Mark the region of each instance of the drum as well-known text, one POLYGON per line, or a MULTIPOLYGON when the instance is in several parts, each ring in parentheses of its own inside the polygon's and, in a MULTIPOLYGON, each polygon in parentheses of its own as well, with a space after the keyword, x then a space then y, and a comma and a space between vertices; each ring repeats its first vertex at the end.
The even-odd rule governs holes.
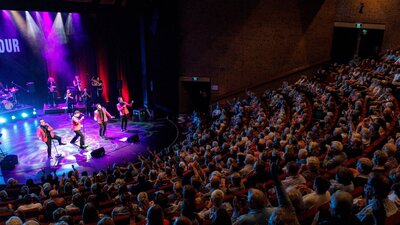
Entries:
POLYGON ((5 109, 7 110, 11 110, 14 106, 13 103, 7 100, 3 100, 1 103, 3 104, 5 109))
POLYGON ((12 98, 13 97, 13 93, 9 92, 7 93, 5 93, 0 96, 2 98, 7 100, 8 99, 12 98))

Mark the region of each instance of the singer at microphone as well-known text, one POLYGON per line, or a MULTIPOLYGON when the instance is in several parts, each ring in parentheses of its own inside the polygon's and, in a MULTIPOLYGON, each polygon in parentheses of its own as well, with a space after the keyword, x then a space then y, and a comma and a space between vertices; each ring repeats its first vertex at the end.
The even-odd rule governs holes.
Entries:
POLYGON ((81 123, 84 118, 83 114, 79 113, 81 112, 77 110, 74 112, 74 116, 72 118, 72 129, 75 133, 75 135, 73 139, 72 139, 70 143, 75 144, 76 141, 79 137, 80 139, 80 148, 83 149, 85 149, 89 146, 85 145, 85 138, 82 132, 81 131, 82 125, 81 123))
POLYGON ((134 102, 133 99, 130 104, 126 103, 123 99, 122 97, 118 97, 118 101, 119 103, 117 105, 117 110, 119 111, 121 119, 121 131, 124 132, 127 130, 127 125, 129 113, 129 109, 126 107, 131 107, 134 102))
POLYGON ((61 137, 58 136, 53 133, 53 128, 47 123, 42 119, 38 122, 40 122, 40 125, 37 130, 37 137, 41 140, 46 143, 47 146, 48 158, 52 158, 51 153, 52 144, 52 140, 54 139, 58 141, 59 145, 66 145, 61 141, 61 137))

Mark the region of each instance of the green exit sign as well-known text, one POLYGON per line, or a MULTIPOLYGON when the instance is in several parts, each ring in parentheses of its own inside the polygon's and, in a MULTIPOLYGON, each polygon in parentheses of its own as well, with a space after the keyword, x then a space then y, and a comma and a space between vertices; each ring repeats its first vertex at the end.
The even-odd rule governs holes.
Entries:
POLYGON ((199 77, 192 77, 193 82, 194 81, 198 81, 199 79, 199 77))
POLYGON ((362 23, 356 23, 356 28, 361 28, 362 27, 362 23))

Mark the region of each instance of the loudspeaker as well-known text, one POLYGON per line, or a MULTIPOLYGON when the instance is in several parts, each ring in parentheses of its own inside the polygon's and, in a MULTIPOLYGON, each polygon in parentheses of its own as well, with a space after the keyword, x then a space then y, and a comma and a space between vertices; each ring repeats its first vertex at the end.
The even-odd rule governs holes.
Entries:
POLYGON ((105 155, 105 151, 104 147, 101 147, 101 148, 94 150, 91 152, 91 156, 94 158, 99 158, 105 155))
POLYGON ((1 160, 1 165, 0 165, 2 170, 12 170, 14 169, 16 164, 18 164, 18 159, 17 155, 7 155, 7 157, 6 155, 2 161, 1 160))
POLYGON ((139 142, 139 136, 140 135, 136 134, 135 135, 128 137, 127 141, 130 143, 135 143, 139 142))

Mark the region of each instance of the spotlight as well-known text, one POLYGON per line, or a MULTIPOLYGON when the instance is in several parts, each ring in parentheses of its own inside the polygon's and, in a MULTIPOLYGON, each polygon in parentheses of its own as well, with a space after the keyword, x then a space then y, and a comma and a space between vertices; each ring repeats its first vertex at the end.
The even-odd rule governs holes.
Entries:
POLYGON ((36 109, 34 107, 33 110, 32 114, 35 115, 37 114, 36 109))
POLYGON ((3 124, 7 122, 7 120, 5 118, 1 117, 0 118, 0 124, 3 124))
POLYGON ((21 114, 22 118, 27 118, 28 116, 28 114, 24 112, 21 114))
POLYGON ((16 116, 12 115, 14 116, 11 116, 11 119, 14 120, 16 119, 16 116))

